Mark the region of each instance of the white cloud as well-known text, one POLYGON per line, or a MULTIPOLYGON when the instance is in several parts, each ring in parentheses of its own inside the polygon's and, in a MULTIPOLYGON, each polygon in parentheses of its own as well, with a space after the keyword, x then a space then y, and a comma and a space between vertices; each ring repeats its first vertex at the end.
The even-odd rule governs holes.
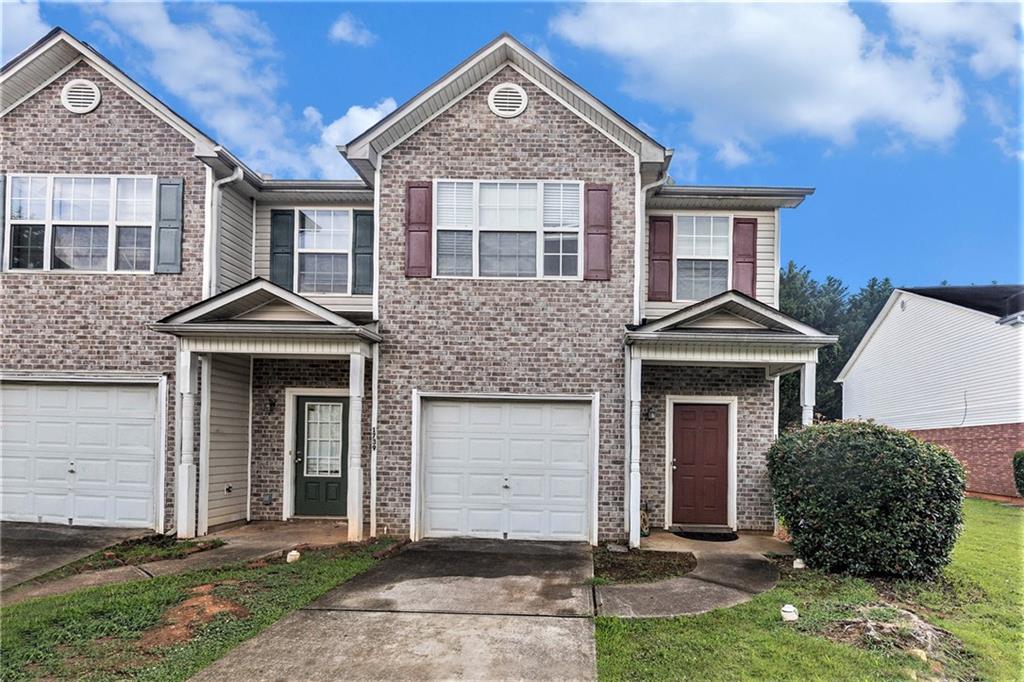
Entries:
POLYGON ((998 134, 993 141, 1006 156, 1017 161, 1024 161, 1024 131, 1018 120, 1004 104, 990 94, 985 93, 980 100, 982 108, 988 120, 996 129, 998 134))
POLYGON ((358 46, 368 46, 376 41, 377 36, 372 32, 358 19, 350 13, 346 12, 339 16, 329 29, 328 36, 334 42, 343 42, 358 46))
POLYGON ((336 149, 338 145, 347 143, 385 116, 394 111, 397 105, 395 100, 389 97, 370 107, 365 107, 357 105, 350 107, 344 115, 325 126, 321 112, 312 106, 304 108, 303 115, 307 125, 319 131, 319 142, 309 147, 308 154, 323 178, 350 178, 355 176, 353 169, 341 156, 336 149))
POLYGON ((675 148, 671 164, 670 173, 674 181, 690 184, 696 183, 698 178, 698 168, 699 152, 694 148, 688 145, 684 144, 675 148))
POLYGON ((0 37, 0 63, 5 63, 17 55, 35 42, 49 31, 50 27, 41 17, 39 4, 34 0, 16 0, 12 2, 5 0, 0 5, 0 23, 2 30, 0 37))
POLYGON ((979 76, 989 78, 1004 72, 1019 73, 1022 59, 1021 48, 1017 35, 1024 25, 1020 5, 1012 2, 1001 3, 974 2, 970 3, 890 3, 887 8, 891 22, 899 32, 904 43, 921 53, 931 52, 942 58, 955 58, 957 48, 967 51, 969 67, 979 76))
POLYGON ((591 4, 566 10, 552 19, 551 30, 580 48, 597 50, 620 61, 628 76, 627 91, 634 96, 691 113, 690 132, 697 141, 717 147, 717 158, 728 166, 748 162, 768 139, 784 135, 807 135, 849 145, 863 126, 878 126, 920 143, 943 143, 951 137, 964 119, 961 87, 944 63, 912 49, 895 53, 844 4, 707 4, 674 5, 632 4, 591 4))

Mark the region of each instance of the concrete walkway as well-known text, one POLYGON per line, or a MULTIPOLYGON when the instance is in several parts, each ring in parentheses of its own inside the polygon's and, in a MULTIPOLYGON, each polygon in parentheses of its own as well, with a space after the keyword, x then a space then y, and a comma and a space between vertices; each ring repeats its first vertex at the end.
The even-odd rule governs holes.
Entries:
POLYGON ((595 589, 598 614, 632 618, 649 617, 666 617, 697 614, 720 608, 730 607, 748 600, 757 594, 773 588, 778 580, 778 570, 763 555, 751 552, 731 553, 719 550, 711 552, 693 552, 698 564, 693 571, 682 577, 649 583, 599 586, 595 589))
POLYGON ((195 676, 196 680, 244 679, 248 682, 293 679, 313 680, 360 679, 473 680, 591 680, 597 677, 591 590, 587 583, 593 572, 590 546, 580 544, 453 540, 419 542, 288 616, 195 676))
POLYGON ((32 523, 2 522, 0 526, 0 589, 9 589, 111 545, 145 533, 145 531, 32 523))
MULTIPOLYGON (((34 598, 68 593, 86 588, 219 567, 235 563, 253 561, 276 555, 302 545, 320 546, 333 545, 347 541, 347 525, 343 522, 327 520, 295 520, 286 522, 255 522, 230 528, 203 537, 203 539, 218 538, 226 541, 224 545, 179 559, 158 561, 76 574, 61 579, 43 582, 27 582, 3 593, 0 599, 5 606, 34 598)), ((52 566, 48 570, 54 569, 112 544, 107 542, 86 552, 52 566)))

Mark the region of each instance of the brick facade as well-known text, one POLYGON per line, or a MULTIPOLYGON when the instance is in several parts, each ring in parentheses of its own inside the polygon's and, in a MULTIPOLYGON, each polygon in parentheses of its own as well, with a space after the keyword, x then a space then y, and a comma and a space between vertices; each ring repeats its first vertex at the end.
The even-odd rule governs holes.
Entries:
POLYGON ((380 522, 396 532, 408 532, 410 510, 411 390, 532 394, 586 394, 601 393, 598 522, 600 538, 622 537, 624 526, 624 376, 622 343, 625 324, 632 322, 633 300, 635 209, 634 158, 512 69, 504 69, 383 157, 380 187, 380 315, 381 343, 378 478, 380 522), (561 179, 612 184, 612 272, 610 281, 544 281, 413 279, 404 277, 405 182, 437 178, 500 179, 561 179), (528 93, 529 105, 523 114, 513 119, 501 119, 489 111, 486 98, 493 84, 507 81, 519 83, 528 93))
POLYGON ((942 446, 950 450, 967 469, 967 490, 971 492, 1012 497, 1018 497, 1013 478, 1012 459, 1015 452, 1024 448, 1024 423, 1013 423, 979 426, 912 430, 913 434, 922 439, 942 446))
POLYGON ((651 528, 664 527, 666 475, 666 396, 736 396, 738 400, 737 413, 737 523, 741 530, 774 530, 774 517, 766 466, 766 452, 774 440, 774 382, 765 379, 764 369, 754 368, 677 367, 645 365, 642 372, 641 425, 641 506, 648 508, 651 528), (654 417, 647 419, 649 409, 654 417))
MULTIPOLYGON (((283 511, 286 388, 348 388, 349 372, 347 360, 304 360, 255 358, 253 365, 252 388, 252 446, 250 507, 252 520, 281 520, 283 511)), ((371 365, 367 362, 363 407, 363 451, 362 455, 363 479, 364 518, 369 521, 370 446, 372 399, 371 392, 371 365)), ((339 515, 344 517, 346 510, 340 510, 339 515)))
POLYGON ((148 324, 201 298, 205 179, 205 166, 193 156, 194 144, 86 64, 78 64, 0 120, 0 173, 141 174, 183 178, 185 189, 182 274, 77 274, 73 272, 4 272, 0 278, 0 368, 67 373, 99 370, 168 375, 165 479, 165 519, 173 526, 175 407, 174 394, 175 342, 171 337, 148 330, 148 324), (60 104, 61 88, 73 78, 87 78, 98 84, 102 98, 99 107, 87 115, 72 114, 60 104))

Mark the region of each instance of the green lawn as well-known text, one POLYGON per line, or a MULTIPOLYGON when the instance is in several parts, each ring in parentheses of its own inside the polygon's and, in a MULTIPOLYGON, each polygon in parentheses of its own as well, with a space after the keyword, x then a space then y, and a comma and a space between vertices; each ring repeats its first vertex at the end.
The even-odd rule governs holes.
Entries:
POLYGON ((822 575, 814 571, 797 571, 784 576, 777 588, 739 606, 693 617, 633 620, 604 617, 597 619, 598 674, 603 679, 676 679, 715 680, 772 679, 801 680, 882 680, 934 676, 930 666, 893 647, 844 645, 827 639, 822 633, 834 622, 853 616, 855 608, 884 599, 904 604, 927 621, 948 631, 962 642, 963 650, 954 651, 941 672, 951 679, 1024 680, 1022 653, 1024 646, 1024 562, 1024 511, 980 500, 965 501, 965 527, 943 579, 933 584, 878 584, 865 580, 822 575), (781 623, 778 609, 787 602, 797 606, 802 617, 796 626, 781 623))
POLYGON ((384 542, 368 546, 341 546, 332 549, 304 552, 300 562, 241 565, 89 589, 74 593, 34 600, 0 609, 0 680, 44 679, 107 679, 180 680, 188 677, 293 610, 307 604, 336 585, 364 571, 374 563, 373 553, 386 546, 384 542), (235 613, 225 612, 198 626, 179 644, 150 646, 152 634, 165 631, 170 610, 190 599, 206 604, 230 605, 235 613))

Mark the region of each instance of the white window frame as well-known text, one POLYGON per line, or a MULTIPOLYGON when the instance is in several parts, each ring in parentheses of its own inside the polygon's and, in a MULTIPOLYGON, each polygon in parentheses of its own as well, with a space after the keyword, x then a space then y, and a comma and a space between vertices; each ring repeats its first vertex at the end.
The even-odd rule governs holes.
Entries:
POLYGON ((438 178, 433 181, 432 210, 432 277, 436 279, 469 279, 525 281, 540 280, 583 281, 583 225, 585 217, 584 195, 585 184, 582 180, 566 179, 494 179, 438 178), (537 223, 532 230, 524 227, 505 228, 501 227, 480 227, 479 185, 493 183, 535 184, 537 188, 537 223), (536 273, 535 277, 481 276, 479 264, 480 258, 479 240, 481 232, 531 232, 536 233, 536 273), (545 184, 571 184, 579 184, 580 224, 575 228, 545 228, 543 222, 543 193, 545 184), (437 232, 439 231, 468 231, 472 233, 472 275, 438 275, 437 232), (438 221, 438 183, 473 183, 473 217, 471 226, 439 226, 438 221), (576 233, 578 237, 577 276, 545 276, 543 258, 544 234, 549 233, 576 233))
POLYGON ((725 214, 703 211, 687 211, 672 213, 672 302, 691 303, 699 302, 694 299, 684 299, 678 298, 677 276, 678 270, 678 261, 683 259, 692 260, 725 260, 727 264, 727 270, 726 291, 733 289, 733 248, 734 214, 725 214), (677 250, 677 239, 679 218, 689 218, 698 217, 727 218, 729 222, 728 231, 728 256, 723 258, 712 256, 698 258, 694 257, 683 257, 677 250))
POLYGON ((64 274, 107 274, 128 275, 153 274, 156 252, 156 231, 158 192, 158 179, 157 175, 65 173, 56 174, 34 173, 11 173, 6 176, 4 204, 4 252, 2 256, 2 269, 6 272, 29 274, 47 273, 64 274), (128 227, 146 227, 133 222, 119 223, 116 216, 117 202, 117 184, 119 179, 150 179, 153 187, 152 212, 150 223, 150 260, 148 270, 116 270, 117 227, 121 226, 128 227), (108 219, 104 221, 64 220, 56 221, 53 217, 53 194, 55 182, 59 178, 108 179, 111 185, 108 200, 108 219), (53 228, 61 226, 107 227, 107 259, 106 268, 102 270, 58 269, 53 268, 53 228), (11 198, 15 178, 45 178, 47 182, 44 220, 12 219, 10 215, 12 205, 11 198), (44 242, 43 265, 42 269, 11 268, 12 229, 15 225, 44 225, 44 242))
POLYGON ((299 206, 293 208, 293 242, 294 246, 293 263, 293 286, 292 291, 303 296, 352 296, 353 274, 353 258, 355 234, 354 214, 357 209, 350 207, 299 206), (321 249, 301 248, 299 240, 301 215, 302 211, 327 211, 348 213, 350 230, 347 253, 347 287, 345 293, 309 291, 303 292, 299 290, 300 266, 300 254, 326 254, 339 255, 343 252, 327 249, 321 249))

